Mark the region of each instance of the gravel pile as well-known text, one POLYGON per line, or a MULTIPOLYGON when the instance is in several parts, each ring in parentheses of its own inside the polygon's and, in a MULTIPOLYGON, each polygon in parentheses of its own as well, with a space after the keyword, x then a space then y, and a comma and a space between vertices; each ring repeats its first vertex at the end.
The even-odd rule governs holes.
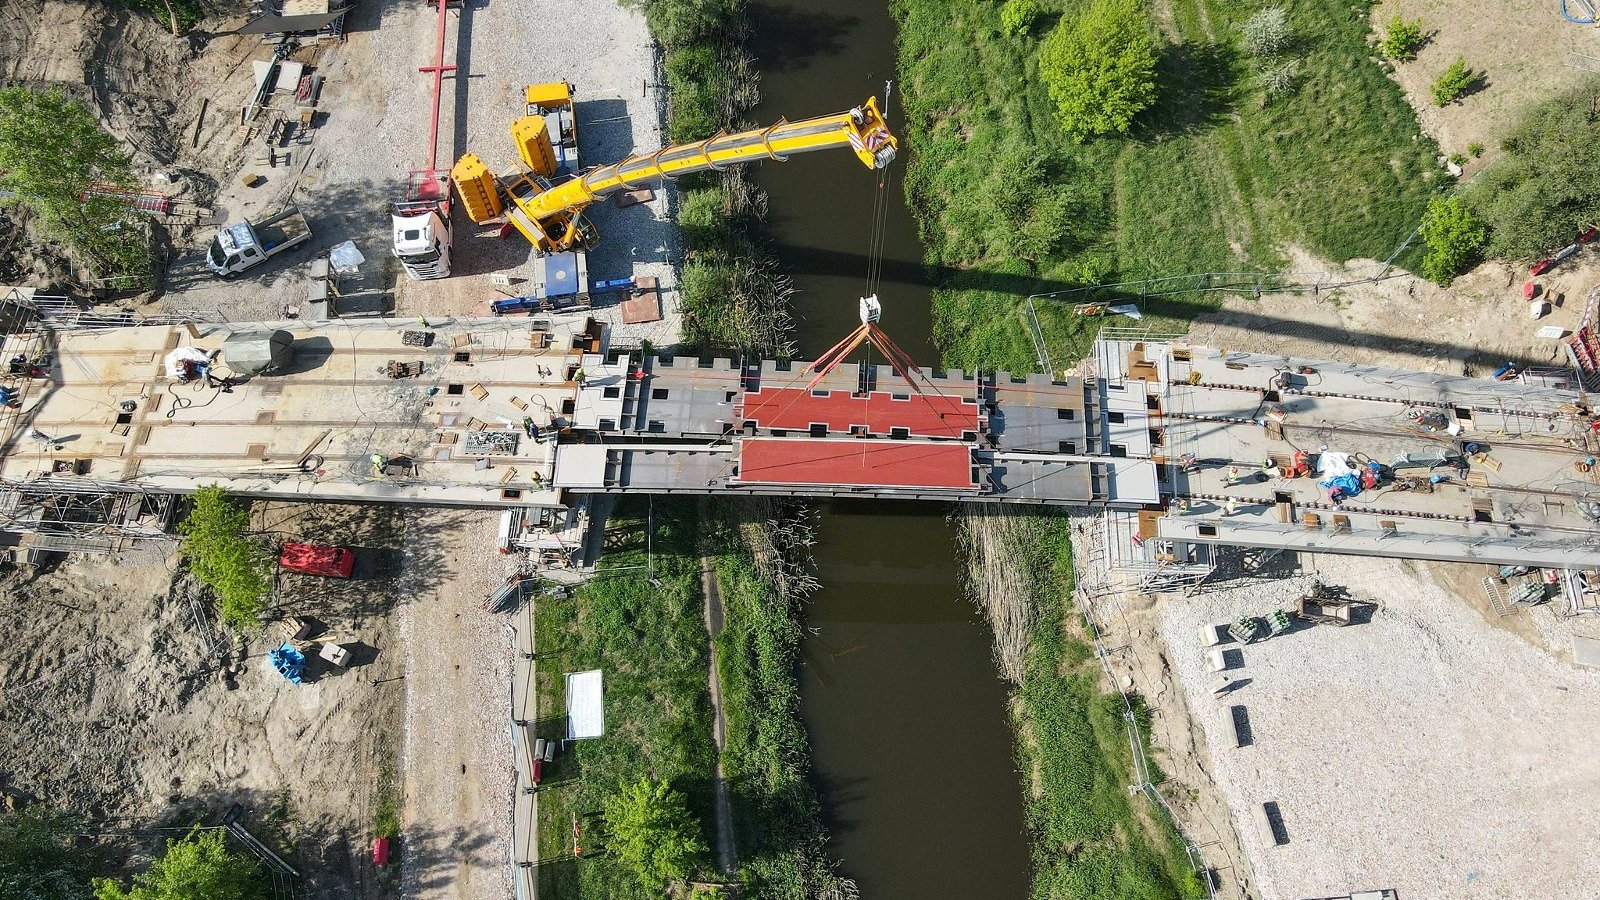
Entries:
POLYGON ((1600 896, 1600 867, 1591 850, 1600 822, 1594 799, 1600 789, 1600 759, 1591 752, 1600 724, 1600 674, 1561 661, 1486 620, 1465 602, 1427 580, 1418 565, 1401 561, 1328 558, 1321 561, 1321 579, 1381 604, 1368 623, 1341 628, 1302 624, 1287 634, 1246 646, 1222 645, 1242 655, 1243 665, 1228 673, 1243 685, 1219 698, 1209 692, 1219 677, 1208 670, 1199 628, 1288 607, 1313 582, 1310 576, 1235 585, 1163 603, 1160 629, 1212 758, 1212 771, 1227 800, 1264 897, 1334 896, 1354 890, 1394 888, 1404 897, 1458 896, 1511 898, 1600 896), (1253 809, 1268 800, 1278 803, 1289 844, 1268 848, 1254 822, 1253 809), (1254 743, 1236 749, 1227 718, 1230 705, 1245 706, 1254 743))

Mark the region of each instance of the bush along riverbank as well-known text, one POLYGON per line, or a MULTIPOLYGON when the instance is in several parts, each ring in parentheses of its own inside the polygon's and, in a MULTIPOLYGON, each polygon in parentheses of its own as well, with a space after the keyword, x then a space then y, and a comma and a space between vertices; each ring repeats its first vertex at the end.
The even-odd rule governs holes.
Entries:
MULTIPOLYGON (((894 0, 910 156, 905 182, 935 282, 935 335, 947 365, 1030 371, 1037 364, 1022 314, 1024 296, 1085 286, 1209 272, 1283 271, 1288 250, 1299 247, 1336 262, 1359 258, 1384 259, 1419 225, 1430 197, 1451 185, 1404 97, 1372 58, 1367 2, 1332 9, 1313 0, 1282 0, 1271 23, 1223 0, 1155 0, 1134 9, 1154 47, 1153 103, 1132 116, 1125 132, 1075 136, 1062 127, 1063 108, 1043 79, 1062 65, 1055 32, 1076 27, 1101 0, 894 0)), ((1070 302, 1100 298, 1082 294, 1065 303, 1040 301, 1041 327, 1057 366, 1082 357, 1101 321, 1073 315, 1070 302)), ((1155 331, 1183 330, 1191 318, 1216 308, 1213 294, 1162 296, 1132 294, 1117 299, 1138 303, 1155 331)), ((1421 258, 1415 247, 1398 261, 1411 266, 1421 258)))
MULTIPOLYGON (((958 517, 961 546, 968 564, 968 592, 994 628, 1000 672, 1016 685, 1012 706, 1034 866, 1033 896, 1040 899, 1113 897, 1123 900, 1170 900, 1206 897, 1205 885, 1189 863, 1180 837, 1164 810, 1127 790, 1134 768, 1121 697, 1104 687, 1102 674, 1073 603, 1073 568, 1069 518, 1058 511, 986 504, 963 510, 958 517)), ((1145 722, 1140 735, 1150 734, 1145 722)))
MULTIPOLYGON (((677 184, 683 259, 679 274, 686 349, 693 352, 728 351, 786 357, 792 354, 792 321, 787 302, 793 287, 762 244, 761 229, 766 213, 766 198, 738 166, 719 173, 702 173, 682 178, 677 184)), ((747 126, 743 116, 758 101, 757 74, 745 46, 749 29, 744 0, 645 0, 643 7, 653 35, 662 46, 664 72, 669 94, 667 134, 671 142, 694 141, 747 126)))
POLYGON ((810 552, 813 536, 808 508, 797 501, 762 499, 719 501, 713 507, 712 551, 725 612, 725 626, 716 639, 720 683, 727 720, 727 738, 722 760, 732 800, 741 878, 748 897, 796 899, 854 897, 855 884, 836 875, 828 855, 820 802, 810 782, 810 749, 800 712, 800 692, 796 676, 803 628, 801 606, 816 586, 810 552))

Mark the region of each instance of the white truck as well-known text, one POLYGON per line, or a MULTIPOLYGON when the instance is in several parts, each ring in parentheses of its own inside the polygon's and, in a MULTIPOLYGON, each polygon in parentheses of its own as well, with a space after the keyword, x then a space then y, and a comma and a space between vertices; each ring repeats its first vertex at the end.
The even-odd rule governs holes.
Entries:
POLYGON ((206 263, 213 273, 224 278, 231 278, 277 254, 310 240, 312 233, 304 216, 295 206, 291 206, 267 218, 256 222, 242 221, 223 227, 209 246, 206 263))
POLYGON ((395 205, 391 216, 392 232, 392 253, 401 262, 408 277, 414 280, 430 280, 450 276, 451 242, 449 182, 434 173, 413 173, 404 198, 395 205))

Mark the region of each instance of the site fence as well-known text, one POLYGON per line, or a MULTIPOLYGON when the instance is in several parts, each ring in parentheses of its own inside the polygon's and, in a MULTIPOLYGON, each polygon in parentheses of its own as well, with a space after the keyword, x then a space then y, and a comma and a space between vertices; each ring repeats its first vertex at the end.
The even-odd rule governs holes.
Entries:
POLYGON ((1098 284, 1030 295, 1024 300, 1030 333, 1042 372, 1054 372, 1038 317, 1036 301, 1074 304, 1093 303, 1113 303, 1119 300, 1134 301, 1139 299, 1215 293, 1247 294, 1259 299, 1264 294, 1308 293, 1317 298, 1324 292, 1404 277, 1411 273, 1394 270, 1393 261, 1407 249, 1419 232, 1414 230, 1386 260, 1368 267, 1329 272, 1268 273, 1258 272, 1209 272, 1104 284, 1098 284))
POLYGON ((1211 900, 1215 900, 1218 886, 1213 872, 1200 851, 1200 846, 1184 828, 1152 777, 1152 769, 1144 750, 1146 739, 1142 731, 1131 691, 1123 687, 1110 664, 1111 651, 1103 640, 1104 631, 1096 609, 1097 601, 1120 592, 1119 588, 1110 582, 1112 567, 1102 541, 1096 538, 1096 530, 1081 521, 1096 518, 1094 513, 1071 514, 1073 526, 1072 553, 1074 581, 1074 601, 1092 642, 1095 656, 1100 663, 1107 682, 1119 693, 1134 769, 1132 787, 1160 808, 1178 836, 1193 870, 1201 878, 1211 900))

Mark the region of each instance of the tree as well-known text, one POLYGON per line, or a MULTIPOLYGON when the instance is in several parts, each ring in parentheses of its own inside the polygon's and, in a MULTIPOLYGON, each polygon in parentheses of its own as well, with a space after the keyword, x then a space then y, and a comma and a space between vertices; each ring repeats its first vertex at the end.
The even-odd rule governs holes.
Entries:
POLYGON ((127 189, 135 185, 130 160, 113 137, 100 129, 92 112, 83 103, 66 98, 59 90, 40 91, 17 87, 0 89, 0 191, 8 191, 32 212, 45 237, 63 242, 101 276, 148 276, 150 262, 149 238, 142 222, 133 220, 125 198, 104 193, 84 196, 85 189, 96 183, 127 189))
POLYGON ((73 849, 66 835, 73 822, 71 815, 36 806, 14 813, 0 815, 0 896, 12 900, 80 900, 89 896, 90 886, 85 855, 73 849))
POLYGON ((1093 135, 1127 132, 1134 116, 1154 103, 1156 53, 1139 0, 1094 0, 1081 16, 1069 21, 1064 18, 1045 40, 1040 51, 1040 76, 1057 108, 1058 117, 1065 130, 1077 141, 1093 135))
POLYGON ((1436 106, 1442 107, 1458 99, 1469 91, 1478 79, 1479 75, 1467 67, 1463 57, 1458 57, 1436 80, 1431 88, 1432 98, 1436 106))
POLYGON ((1036 0, 1006 0, 1000 10, 1000 15, 1002 30, 1009 35, 1020 37, 1029 34, 1037 20, 1044 13, 1036 0))
POLYGON ((222 488, 214 485, 200 488, 196 493, 192 510, 178 528, 184 539, 181 550, 195 576, 218 595, 222 619, 238 630, 256 625, 269 587, 269 557, 259 543, 245 536, 249 523, 249 509, 232 501, 222 488))
POLYGON ((131 889, 125 890, 117 881, 110 879, 95 879, 95 900, 268 900, 272 893, 258 860, 246 855, 227 851, 222 830, 202 831, 197 827, 182 839, 168 839, 163 855, 144 872, 134 876, 131 889))
POLYGON ((1492 257, 1528 261, 1535 260, 1572 241, 1575 235, 1600 219, 1600 180, 1593 174, 1600 169, 1600 116, 1593 111, 1600 106, 1600 79, 1590 79, 1526 111, 1521 122, 1501 142, 1503 153, 1482 171, 1465 195, 1471 209, 1486 222, 1491 236, 1485 252, 1492 257))
POLYGON ((1385 58, 1403 62, 1415 60, 1418 51, 1425 42, 1421 19, 1406 21, 1398 12, 1388 24, 1385 36, 1380 43, 1380 51, 1385 58))
POLYGON ((1487 239, 1487 229, 1467 208, 1458 197, 1432 199, 1424 216, 1420 232, 1427 250, 1421 265, 1424 276, 1442 285, 1448 285, 1452 279, 1474 261, 1487 239))
POLYGON ((633 872, 646 888, 659 890, 674 882, 685 880, 708 851, 699 826, 688 810, 685 797, 665 783, 642 778, 636 783, 626 786, 605 804, 604 817, 610 837, 608 846, 620 863, 633 872))
POLYGON ((1287 11, 1283 6, 1273 6, 1261 10, 1244 22, 1240 30, 1243 47, 1250 56, 1267 58, 1274 57, 1288 48, 1290 40, 1287 11))

